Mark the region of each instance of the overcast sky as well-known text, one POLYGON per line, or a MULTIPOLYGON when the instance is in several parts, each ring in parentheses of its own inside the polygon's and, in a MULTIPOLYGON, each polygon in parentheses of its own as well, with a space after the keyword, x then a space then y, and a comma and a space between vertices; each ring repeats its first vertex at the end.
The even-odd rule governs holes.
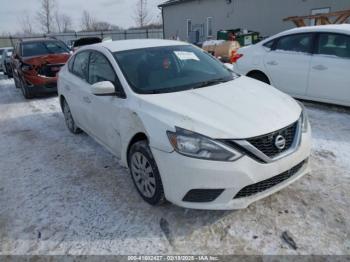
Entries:
MULTIPOLYGON (((126 28, 130 27, 135 25, 133 18, 135 13, 135 5, 138 0, 56 0, 60 12, 68 15, 72 17, 75 29, 79 29, 81 19, 81 15, 84 9, 88 11, 92 14, 99 20, 105 21, 126 28)), ((40 5, 40 0, 0 0, 0 33, 5 32, 15 32, 20 31, 21 27, 19 21, 21 14, 28 12, 33 18, 33 22, 36 23, 35 19, 36 13, 40 5)), ((148 7, 155 21, 160 20, 160 13, 157 7, 158 4, 166 0, 148 0, 148 7)))

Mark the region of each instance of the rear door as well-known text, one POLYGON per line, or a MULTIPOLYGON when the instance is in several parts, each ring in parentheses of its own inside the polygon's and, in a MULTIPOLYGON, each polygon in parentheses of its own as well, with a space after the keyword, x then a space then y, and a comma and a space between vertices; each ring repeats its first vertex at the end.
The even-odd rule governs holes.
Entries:
POLYGON ((264 63, 266 67, 273 85, 277 88, 289 94, 297 96, 302 96, 306 94, 311 58, 311 54, 313 43, 313 34, 309 33, 304 33, 302 34, 296 34, 280 37, 275 43, 273 48, 264 58, 264 63))
POLYGON ((350 105, 350 35, 330 33, 320 33, 317 38, 317 44, 315 48, 315 53, 311 61, 311 65, 309 83, 309 87, 307 91, 307 96, 314 99, 319 99, 326 102, 333 102, 345 105, 350 105))
POLYGON ((88 82, 88 66, 90 55, 90 51, 84 51, 77 54, 74 58, 74 62, 71 66, 70 71, 71 75, 63 80, 64 82, 62 88, 65 88, 66 98, 72 113, 74 119, 80 128, 87 132, 91 132, 90 128, 88 124, 86 111, 89 107, 92 101, 88 99, 90 92, 90 86, 88 82))

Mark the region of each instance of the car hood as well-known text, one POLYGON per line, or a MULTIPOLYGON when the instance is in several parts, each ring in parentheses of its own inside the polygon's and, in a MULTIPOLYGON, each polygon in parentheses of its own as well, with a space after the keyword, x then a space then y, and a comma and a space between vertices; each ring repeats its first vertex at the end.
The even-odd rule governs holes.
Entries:
POLYGON ((66 63, 70 56, 70 54, 66 53, 62 53, 64 54, 51 54, 42 56, 38 56, 25 58, 22 60, 27 64, 29 64, 35 66, 39 66, 45 64, 62 64, 66 63))
POLYGON ((272 87, 256 80, 242 76, 235 80, 221 84, 204 88, 173 93, 140 96, 141 100, 141 111, 146 112, 165 124, 173 130, 175 126, 196 132, 217 139, 244 139, 258 136, 270 133, 283 128, 297 121, 300 117, 302 109, 294 99, 272 87))

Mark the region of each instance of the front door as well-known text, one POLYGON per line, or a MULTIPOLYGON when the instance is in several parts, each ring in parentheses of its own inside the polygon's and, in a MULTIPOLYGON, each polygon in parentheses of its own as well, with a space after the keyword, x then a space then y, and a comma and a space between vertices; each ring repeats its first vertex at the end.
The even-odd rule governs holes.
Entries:
POLYGON ((321 33, 317 40, 317 44, 315 53, 311 61, 311 65, 308 92, 307 90, 307 95, 312 98, 327 102, 328 101, 346 105, 350 105, 350 35, 327 33, 321 33))
MULTIPOLYGON (((91 106, 87 113, 89 125, 92 129, 93 135, 103 144, 113 152, 116 156, 120 158, 121 152, 121 144, 120 129, 121 121, 120 116, 125 100, 114 95, 102 96, 91 95, 88 97, 91 101, 91 106)), ((99 52, 95 51, 91 53, 89 68, 89 76, 88 81, 90 85, 92 85, 99 82, 108 81, 112 82, 117 88, 121 85, 114 69, 106 56, 99 52)))

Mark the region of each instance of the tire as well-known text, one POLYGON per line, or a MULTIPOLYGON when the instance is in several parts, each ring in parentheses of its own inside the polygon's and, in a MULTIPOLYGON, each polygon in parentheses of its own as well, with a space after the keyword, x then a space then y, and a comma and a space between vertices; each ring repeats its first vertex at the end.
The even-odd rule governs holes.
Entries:
POLYGON ((27 99, 32 99, 34 96, 31 91, 28 87, 26 83, 22 80, 18 80, 20 81, 20 86, 23 96, 27 99))
POLYGON ((17 78, 15 77, 14 76, 15 87, 18 89, 22 88, 21 87, 19 83, 17 78))
POLYGON ((151 151, 147 141, 146 140, 137 142, 131 146, 128 155, 129 168, 132 179, 135 186, 138 192, 143 199, 149 204, 154 206, 163 204, 166 200, 165 199, 164 191, 162 182, 157 165, 151 151))
POLYGON ((267 84, 270 85, 270 82, 268 78, 264 73, 260 72, 253 72, 247 75, 247 76, 254 79, 258 80, 267 84))
POLYGON ((76 124, 74 120, 67 102, 64 99, 62 109, 64 116, 66 125, 70 132, 74 134, 78 134, 82 132, 82 131, 76 124))

